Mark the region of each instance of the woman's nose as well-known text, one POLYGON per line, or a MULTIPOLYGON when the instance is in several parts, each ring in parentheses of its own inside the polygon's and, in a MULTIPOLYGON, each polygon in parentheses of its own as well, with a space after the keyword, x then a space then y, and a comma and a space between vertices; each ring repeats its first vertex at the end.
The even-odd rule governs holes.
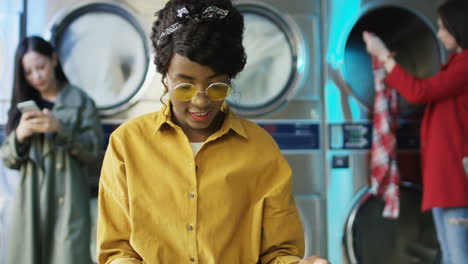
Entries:
POLYGON ((32 71, 31 74, 31 79, 34 80, 39 80, 40 78, 40 73, 37 71, 32 71))
POLYGON ((210 104, 211 101, 208 96, 207 96, 205 91, 200 91, 199 89, 197 93, 194 98, 193 96, 191 103, 195 105, 201 107, 205 106, 210 104))

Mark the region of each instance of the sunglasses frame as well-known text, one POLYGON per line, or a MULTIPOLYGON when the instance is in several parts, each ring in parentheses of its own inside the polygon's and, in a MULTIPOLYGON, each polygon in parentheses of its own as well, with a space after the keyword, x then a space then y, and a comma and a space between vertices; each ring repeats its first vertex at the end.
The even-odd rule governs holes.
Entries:
POLYGON ((217 82, 213 83, 208 86, 205 91, 199 91, 194 84, 188 83, 180 83, 176 85, 172 91, 172 96, 176 99, 180 101, 189 101, 196 97, 198 93, 202 93, 206 94, 209 99, 213 101, 221 101, 226 99, 229 95, 232 89, 230 85, 224 82, 217 82), (176 90, 177 89, 183 86, 184 85, 190 85, 191 87, 195 87, 195 92, 192 97, 188 98, 190 99, 182 100, 176 97, 174 93, 176 90), (218 99, 216 100, 209 96, 209 89, 214 86, 219 84, 227 86, 228 90, 227 88, 226 96, 224 98, 218 99))

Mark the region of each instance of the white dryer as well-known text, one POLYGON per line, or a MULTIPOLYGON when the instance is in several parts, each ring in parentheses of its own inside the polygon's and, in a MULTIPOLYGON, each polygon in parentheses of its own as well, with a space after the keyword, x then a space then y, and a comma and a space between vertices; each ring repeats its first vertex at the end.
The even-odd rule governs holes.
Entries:
POLYGON ((46 36, 56 47, 65 72, 70 81, 85 90, 95 101, 103 116, 109 116, 126 110, 140 99, 152 78, 155 71, 152 65, 149 44, 149 38, 135 11, 128 4, 114 1, 85 2, 81 1, 66 6, 57 12, 48 23, 46 36))
POLYGON ((234 2, 245 18, 244 44, 248 60, 245 69, 233 81, 233 92, 228 100, 234 111, 238 114, 260 124, 274 137, 293 170, 293 190, 303 222, 306 241, 306 255, 326 255, 325 240, 325 182, 323 170, 323 151, 321 137, 322 122, 321 77, 321 2, 317 0, 312 1, 292 0, 239 0, 234 2))

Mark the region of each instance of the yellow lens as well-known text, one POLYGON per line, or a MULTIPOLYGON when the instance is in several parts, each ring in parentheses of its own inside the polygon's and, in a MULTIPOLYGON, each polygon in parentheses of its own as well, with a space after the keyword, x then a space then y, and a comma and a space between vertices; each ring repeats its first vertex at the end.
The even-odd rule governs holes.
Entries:
POLYGON ((188 101, 192 99, 197 93, 197 88, 193 84, 187 83, 181 83, 174 88, 173 93, 173 97, 178 100, 183 101, 188 101))
POLYGON ((219 82, 218 82, 210 85, 207 89, 206 93, 209 98, 214 101, 218 101, 223 100, 228 96, 231 90, 231 88, 228 84, 219 82))

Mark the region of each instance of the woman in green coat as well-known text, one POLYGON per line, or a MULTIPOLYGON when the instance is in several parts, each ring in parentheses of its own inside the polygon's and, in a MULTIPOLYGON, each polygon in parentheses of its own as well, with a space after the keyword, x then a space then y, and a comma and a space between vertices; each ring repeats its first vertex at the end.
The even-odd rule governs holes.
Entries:
POLYGON ((40 37, 28 37, 20 43, 16 53, 15 80, 11 106, 6 127, 7 137, 1 148, 1 155, 6 166, 20 171, 21 179, 13 204, 12 222, 7 260, 6 264, 90 264, 90 234, 89 189, 87 183, 87 165, 97 160, 101 150, 103 137, 98 113, 93 100, 82 91, 68 83, 53 47, 40 37), (38 110, 20 112, 17 103, 32 100, 38 105, 38 110))

